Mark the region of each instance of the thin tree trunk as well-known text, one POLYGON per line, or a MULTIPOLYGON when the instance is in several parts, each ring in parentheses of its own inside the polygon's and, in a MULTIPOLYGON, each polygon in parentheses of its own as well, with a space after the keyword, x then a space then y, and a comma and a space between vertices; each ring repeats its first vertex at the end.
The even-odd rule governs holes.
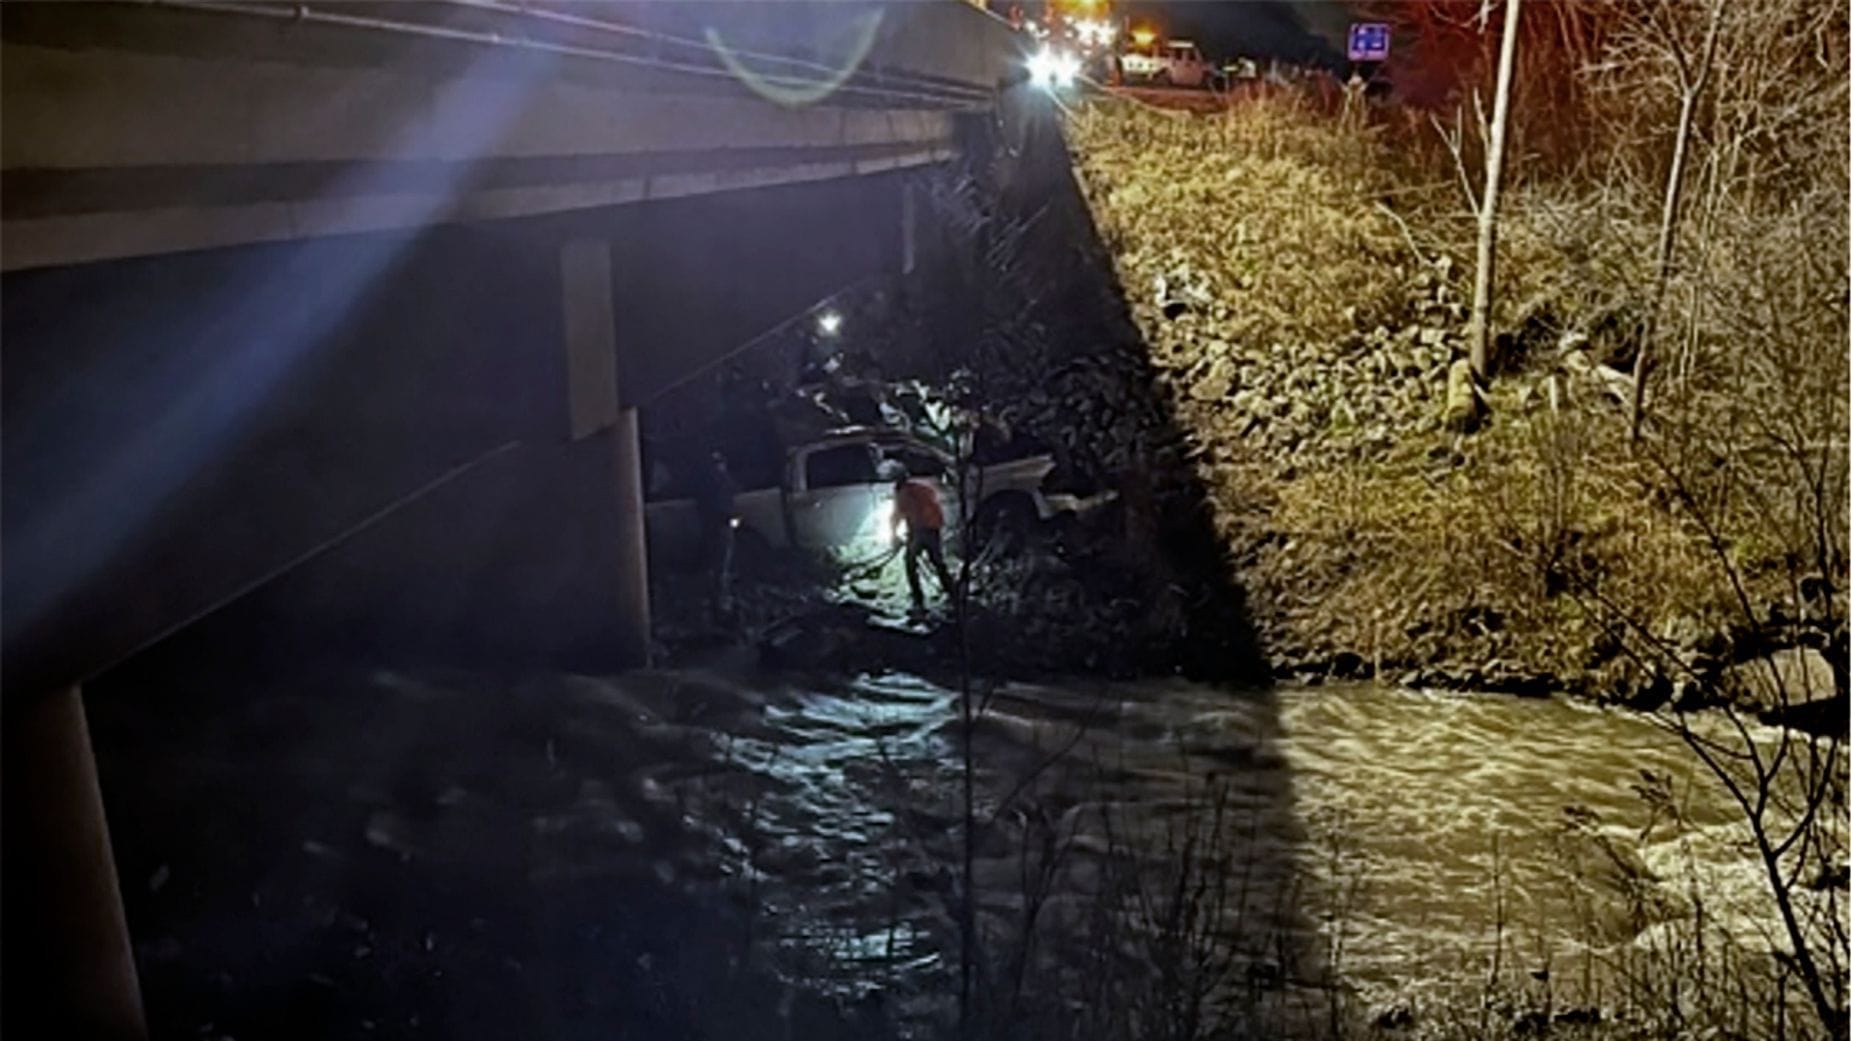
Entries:
MULTIPOLYGON (((960 520, 961 543, 968 548, 961 554, 955 588, 951 591, 958 643, 962 770, 962 836, 959 917, 960 950, 959 967, 960 979, 958 1009, 959 1037, 968 1041, 974 1031, 974 964, 977 956, 974 857, 977 828, 974 799, 974 729, 976 714, 969 620, 971 570, 971 522, 975 511, 960 520)), ((978 485, 974 490, 971 485, 976 429, 972 427, 968 449, 959 435, 958 490, 962 502, 981 502, 981 470, 977 474, 978 485)))
POLYGON ((1490 369, 1490 314, 1494 276, 1496 233, 1496 214, 1503 168, 1512 75, 1516 54, 1516 42, 1521 0, 1507 0, 1501 40, 1494 106, 1488 148, 1485 190, 1478 216, 1479 223, 1470 337, 1470 363, 1474 375, 1481 383, 1488 378, 1490 369))
POLYGON ((1694 76, 1684 81, 1671 166, 1666 179, 1652 295, 1642 336, 1634 360, 1630 436, 1635 442, 1641 429, 1648 363, 1675 257, 1684 172, 1690 149, 1690 138, 1696 110, 1713 62, 1725 0, 1712 0, 1703 52, 1694 76))

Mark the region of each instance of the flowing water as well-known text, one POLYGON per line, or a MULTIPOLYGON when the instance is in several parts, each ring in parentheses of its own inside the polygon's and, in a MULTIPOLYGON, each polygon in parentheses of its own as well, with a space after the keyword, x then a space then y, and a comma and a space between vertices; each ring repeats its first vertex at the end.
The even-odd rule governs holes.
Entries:
MULTIPOLYGON (((397 974, 466 977, 444 953, 492 946, 494 910, 457 911, 432 894, 591 886, 590 908, 611 907, 611 878, 632 878, 727 909, 728 945, 847 1002, 878 990, 903 1002, 901 1016, 930 1017, 955 977, 965 785, 960 694, 910 674, 830 680, 733 668, 597 678, 372 675, 286 684, 177 723, 134 700, 92 705, 131 912, 149 988, 263 972, 250 952, 330 986, 374 972, 351 954, 393 946, 375 933, 408 932, 397 974), (238 938, 265 915, 280 915, 263 944, 238 938), (367 939, 334 944, 309 939, 345 924, 367 939), (278 960, 277 935, 304 949, 278 960), (314 963, 338 956, 346 977, 314 963)), ((1481 985, 1492 964, 1520 980, 1553 968, 1564 1002, 1602 1000, 1594 965, 1689 911, 1687 879, 1699 872, 1714 907, 1753 921, 1766 913, 1729 804, 1676 737, 1639 715, 1575 703, 1342 685, 1232 693, 1180 681, 1014 684, 976 692, 971 798, 980 838, 971 854, 985 951, 1025 953, 1048 973, 1123 972, 1096 959, 1141 927, 1214 949, 1234 978, 1278 988, 1333 986, 1369 1005, 1481 985), (1170 914, 1186 892, 1212 922, 1170 914)), ((559 947, 543 937, 500 958, 514 967, 559 947)), ((569 960, 549 963, 554 982, 593 971, 569 960)), ((504 913, 526 924, 536 913, 524 904, 504 913)), ((581 934, 593 909, 566 914, 581 934)), ((648 928, 716 931, 711 922, 648 928)))
MULTIPOLYGON (((1237 694, 1180 682, 1009 687, 992 696, 974 730, 978 819, 996 819, 979 848, 976 867, 994 932, 1007 935, 1024 902, 1018 864, 1038 832, 1068 838, 1071 863, 1053 887, 1080 901, 1098 896, 1085 857, 1108 858, 1114 847, 1159 868, 1190 842, 1214 845, 1213 870, 1239 876, 1244 892, 1229 913, 1253 939, 1244 956, 1284 955, 1301 975, 1326 970, 1368 993, 1389 996, 1481 980, 1495 958, 1509 971, 1576 970, 1650 927, 1625 898, 1627 881, 1652 886, 1674 907, 1693 871, 1718 903, 1754 915, 1759 885, 1726 795, 1673 733, 1637 714, 1572 702, 1353 686, 1288 687, 1266 694, 1237 694), (1670 820, 1654 791, 1671 792, 1679 821, 1670 820)), ((960 734, 957 695, 915 677, 866 678, 841 689, 791 689, 765 708, 765 732, 732 742, 731 753, 762 798, 760 843, 776 853, 774 875, 796 849, 831 869, 812 878, 784 875, 789 899, 835 927, 845 950, 886 951, 890 909, 879 896, 908 855, 947 863, 956 856, 960 734), (896 823, 896 804, 917 819, 896 823)))

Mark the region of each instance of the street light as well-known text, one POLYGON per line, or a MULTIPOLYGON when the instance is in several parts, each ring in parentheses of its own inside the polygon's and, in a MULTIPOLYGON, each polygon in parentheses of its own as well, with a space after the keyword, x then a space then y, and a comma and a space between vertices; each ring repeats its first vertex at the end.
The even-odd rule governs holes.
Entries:
POLYGON ((818 315, 817 322, 818 331, 825 337, 834 337, 839 334, 843 321, 842 315, 837 311, 830 309, 822 312, 818 315))

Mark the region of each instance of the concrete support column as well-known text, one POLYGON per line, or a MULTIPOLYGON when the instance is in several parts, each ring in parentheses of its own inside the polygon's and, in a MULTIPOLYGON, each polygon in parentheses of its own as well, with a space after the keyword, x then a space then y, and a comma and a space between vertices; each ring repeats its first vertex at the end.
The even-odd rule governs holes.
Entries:
POLYGON ((645 666, 649 663, 650 629, 646 542, 637 409, 620 407, 610 244, 603 239, 580 239, 563 244, 560 256, 571 436, 574 441, 597 436, 609 446, 616 522, 611 535, 614 545, 614 613, 617 625, 617 657, 625 664, 645 666))
POLYGON ((48 697, 22 696, 6 715, 4 733, 3 847, 0 851, 5 900, 5 1024, 8 1034, 53 1029, 61 1036, 107 1039, 146 1039, 147 1033, 134 960, 79 688, 72 687, 48 697))
POLYGON ((900 239, 901 245, 900 274, 911 275, 915 270, 917 258, 917 203, 915 187, 910 183, 902 183, 900 190, 900 239))
POLYGON ((647 667, 650 663, 651 608, 648 590, 644 487, 641 460, 638 410, 634 407, 622 408, 611 432, 617 506, 618 596, 617 612, 623 639, 623 660, 647 667))

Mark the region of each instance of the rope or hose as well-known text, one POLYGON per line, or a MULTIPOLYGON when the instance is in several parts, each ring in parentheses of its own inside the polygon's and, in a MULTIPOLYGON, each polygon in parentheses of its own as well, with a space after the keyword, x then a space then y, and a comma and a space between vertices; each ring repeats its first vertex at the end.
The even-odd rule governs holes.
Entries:
POLYGON ((868 559, 859 563, 846 566, 843 571, 843 579, 851 581, 877 574, 897 557, 904 546, 896 544, 868 559))

